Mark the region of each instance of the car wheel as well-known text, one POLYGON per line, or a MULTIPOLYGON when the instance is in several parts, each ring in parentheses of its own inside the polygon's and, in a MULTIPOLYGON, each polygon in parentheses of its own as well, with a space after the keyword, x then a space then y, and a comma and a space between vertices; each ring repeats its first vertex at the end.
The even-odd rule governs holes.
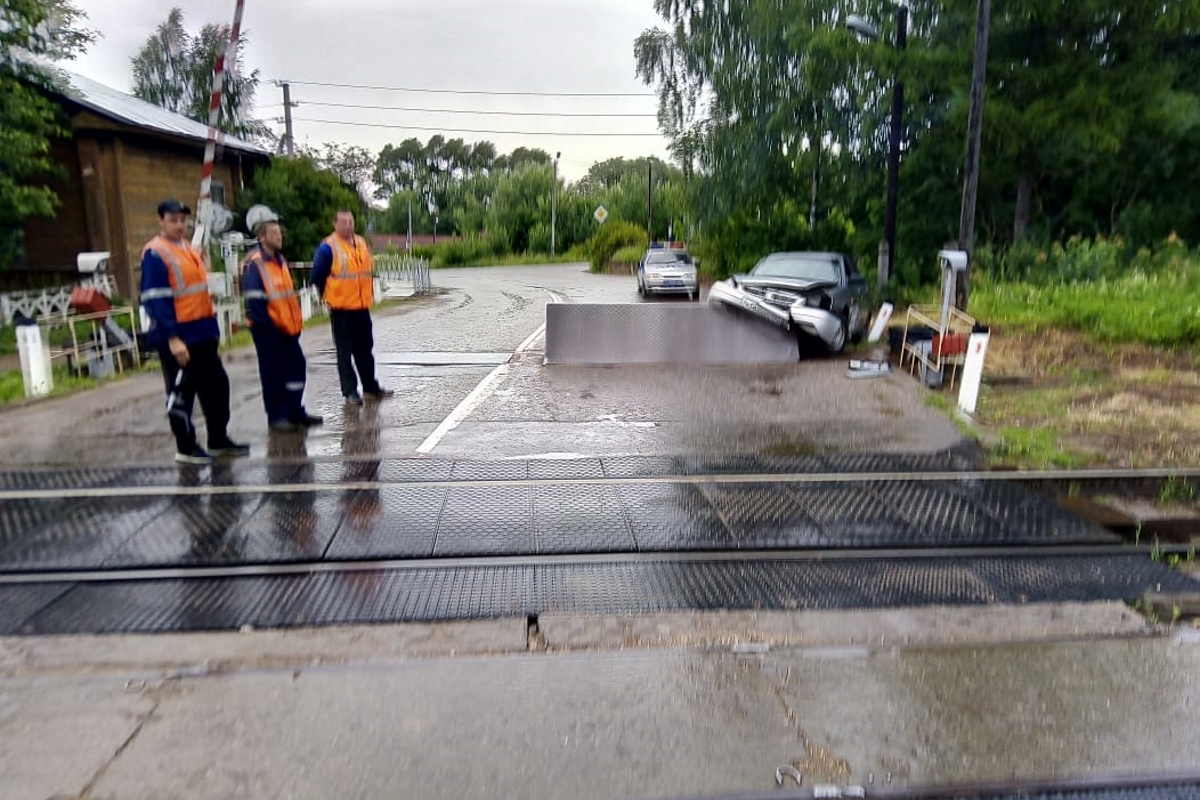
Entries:
POLYGON ((640 278, 637 283, 637 290, 638 294, 642 297, 646 297, 646 293, 645 288, 640 278))
POLYGON ((831 354, 836 354, 841 353, 844 349, 847 341, 848 331, 848 322, 845 314, 838 315, 838 328, 833 339, 828 345, 828 349, 831 354))

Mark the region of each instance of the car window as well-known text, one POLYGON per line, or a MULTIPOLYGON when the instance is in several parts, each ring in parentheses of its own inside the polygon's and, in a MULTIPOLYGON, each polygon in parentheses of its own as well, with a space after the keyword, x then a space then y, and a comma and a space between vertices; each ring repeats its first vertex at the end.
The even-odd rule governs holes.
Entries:
POLYGON ((673 264, 680 263, 691 264, 691 257, 685 253, 665 253, 657 252, 650 254, 647 258, 647 263, 654 264, 673 264))
POLYGON ((836 282, 840 280, 840 268, 836 258, 801 254, 773 254, 765 258, 754 267, 751 274, 757 277, 776 277, 808 281, 829 281, 836 282))

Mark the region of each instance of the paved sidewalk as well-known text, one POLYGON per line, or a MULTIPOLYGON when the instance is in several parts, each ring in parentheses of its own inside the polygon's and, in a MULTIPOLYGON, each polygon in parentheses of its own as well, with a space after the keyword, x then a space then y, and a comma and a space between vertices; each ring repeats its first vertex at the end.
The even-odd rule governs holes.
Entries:
MULTIPOLYGON (((1151 637, 1123 606, 1100 606, 995 610, 977 627, 955 610, 931 610, 900 621, 874 615, 704 615, 612 620, 651 634, 649 644, 634 648, 587 633, 578 650, 530 653, 524 620, 454 626, 422 626, 159 638, 0 640, 4 679, 0 686, 0 796, 14 800, 87 797, 107 800, 329 798, 661 798, 773 790, 776 767, 794 763, 809 791, 818 783, 885 788, 1194 769, 1200 725, 1200 636, 1151 637), (687 641, 695 629, 713 636, 687 641)), ((555 621, 545 631, 562 645, 563 623, 555 621)))

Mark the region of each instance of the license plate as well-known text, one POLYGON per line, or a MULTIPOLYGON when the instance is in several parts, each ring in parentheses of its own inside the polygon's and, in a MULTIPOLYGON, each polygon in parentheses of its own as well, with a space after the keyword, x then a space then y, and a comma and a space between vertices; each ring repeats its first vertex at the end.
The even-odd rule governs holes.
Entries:
POLYGON ((683 287, 685 283, 681 280, 677 279, 666 279, 663 284, 668 287, 683 287))

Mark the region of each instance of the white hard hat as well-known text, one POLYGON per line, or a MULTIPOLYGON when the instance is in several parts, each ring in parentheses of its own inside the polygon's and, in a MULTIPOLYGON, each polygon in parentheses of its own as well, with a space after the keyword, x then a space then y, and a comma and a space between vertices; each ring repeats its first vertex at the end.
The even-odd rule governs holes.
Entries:
POLYGON ((279 216, 267 206, 259 204, 251 207, 246 214, 246 220, 247 226, 251 232, 255 232, 259 226, 265 223, 279 221, 279 216))

